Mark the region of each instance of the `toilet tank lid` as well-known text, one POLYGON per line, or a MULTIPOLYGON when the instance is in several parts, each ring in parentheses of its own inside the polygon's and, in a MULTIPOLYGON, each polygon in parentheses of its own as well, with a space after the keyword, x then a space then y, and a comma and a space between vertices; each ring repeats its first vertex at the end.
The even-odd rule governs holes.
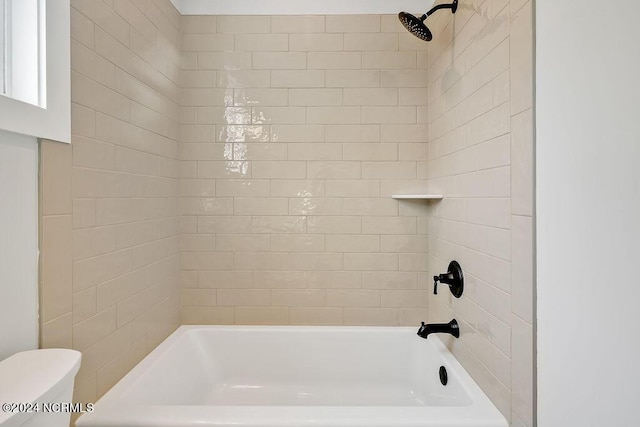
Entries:
MULTIPOLYGON (((70 378, 71 382, 80 368, 81 353, 75 350, 63 349, 42 349, 17 353, 0 362, 0 402, 7 403, 19 403, 34 402, 42 399, 53 398, 70 378)), ((0 418, 4 415, 8 415, 0 412, 0 418)))

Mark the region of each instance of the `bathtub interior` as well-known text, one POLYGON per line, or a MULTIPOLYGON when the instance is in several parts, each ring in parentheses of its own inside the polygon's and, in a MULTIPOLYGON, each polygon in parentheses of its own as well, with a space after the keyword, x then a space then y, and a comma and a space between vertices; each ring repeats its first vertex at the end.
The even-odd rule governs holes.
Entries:
POLYGON ((449 353, 439 341, 419 339, 413 330, 405 329, 402 334, 396 329, 371 331, 366 328, 323 329, 319 327, 311 333, 305 328, 252 328, 242 329, 190 329, 181 334, 150 364, 139 367, 138 379, 126 389, 122 396, 128 403, 150 405, 259 406, 468 406, 473 402, 459 379, 456 369, 451 369, 444 355, 449 353), (442 365, 448 368, 449 378, 447 386, 441 385, 438 372, 442 365))

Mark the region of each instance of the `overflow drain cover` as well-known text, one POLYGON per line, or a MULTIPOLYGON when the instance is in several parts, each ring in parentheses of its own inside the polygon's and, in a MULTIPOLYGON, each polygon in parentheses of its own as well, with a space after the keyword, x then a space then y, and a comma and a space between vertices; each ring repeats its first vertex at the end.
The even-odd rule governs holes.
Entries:
POLYGON ((440 381, 444 387, 445 386, 446 386, 448 382, 448 376, 446 368, 443 366, 442 365, 439 369, 439 373, 440 381))

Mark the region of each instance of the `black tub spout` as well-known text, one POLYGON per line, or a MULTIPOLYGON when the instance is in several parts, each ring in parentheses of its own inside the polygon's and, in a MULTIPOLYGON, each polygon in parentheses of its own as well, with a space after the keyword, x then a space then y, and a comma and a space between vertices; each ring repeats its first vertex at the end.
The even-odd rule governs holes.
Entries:
POLYGON ((425 324, 423 321, 417 333, 421 338, 427 339, 430 334, 435 333, 446 333, 458 338, 460 334, 459 330, 459 326, 455 318, 448 323, 438 324, 425 324))

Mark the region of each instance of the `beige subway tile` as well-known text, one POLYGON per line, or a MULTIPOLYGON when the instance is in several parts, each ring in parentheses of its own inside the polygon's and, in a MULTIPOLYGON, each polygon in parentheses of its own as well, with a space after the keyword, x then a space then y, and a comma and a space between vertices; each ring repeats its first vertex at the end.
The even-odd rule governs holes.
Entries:
POLYGON ((271 124, 304 124, 306 119, 306 111, 305 107, 274 107, 260 106, 252 108, 252 123, 264 125, 271 124))
MULTIPOLYGON (((342 144, 334 143, 302 143, 300 144, 290 144, 288 148, 288 160, 342 160, 342 144)), ((300 195, 297 197, 301 197, 305 195, 300 195)))
POLYGON ((414 272, 388 271, 371 271, 369 272, 363 272, 362 283, 362 288, 367 289, 387 289, 391 290, 396 289, 400 290, 405 289, 414 289, 418 288, 418 275, 414 272))
POLYGON ((533 115, 532 110, 527 110, 511 118, 511 172, 511 193, 512 211, 514 214, 531 216, 533 212, 534 188, 534 174, 533 170, 534 158, 533 125, 533 115))
POLYGON ((399 88, 399 105, 407 105, 426 106, 428 103, 428 89, 424 88, 399 88))
POLYGON ((253 106, 257 105, 264 106, 288 106, 288 93, 287 89, 272 89, 250 88, 239 88, 234 90, 234 105, 243 106, 253 106))
MULTIPOLYGON (((73 231, 73 261, 92 257, 114 251, 116 248, 116 236, 114 227, 101 227, 97 228, 83 229, 73 231)), ((65 241, 68 242, 69 236, 63 236, 63 238, 57 238, 56 244, 65 244, 65 241)), ((68 230, 71 230, 71 218, 68 218, 68 230)), ((43 218, 43 224, 48 221, 52 219, 48 217, 43 218)))
POLYGON ((126 46, 129 44, 129 24, 123 19, 112 9, 105 3, 95 4, 93 2, 81 1, 75 1, 73 7, 109 34, 118 39, 119 42, 126 46))
MULTIPOLYGON (((285 51, 289 50, 289 36, 285 34, 235 34, 235 51, 285 51)), ((222 50, 234 50, 233 49, 219 49, 222 50)))
POLYGON ((74 291, 79 291, 117 277, 126 273, 131 270, 133 265, 132 252, 129 250, 124 250, 86 259, 88 260, 77 261, 73 263, 73 287, 74 291))
POLYGON ((344 88, 344 105, 398 105, 398 91, 394 88, 344 88))
POLYGON ((271 20, 269 16, 239 16, 217 16, 217 32, 220 33, 269 33, 271 29, 271 20))
POLYGON ((339 253, 290 253, 288 256, 288 264, 291 266, 295 266, 295 268, 304 271, 336 271, 343 270, 344 268, 343 254, 339 253))
POLYGON ((286 70, 307 69, 307 55, 303 52, 253 52, 253 69, 265 69, 269 70, 274 69, 282 69, 286 70))
POLYGON ((375 33, 380 32, 380 15, 328 15, 326 18, 326 32, 331 33, 375 33))
POLYGON ((357 271, 309 271, 307 274, 307 284, 309 288, 332 289, 360 288, 362 283, 362 273, 357 271))
POLYGON ((325 237, 321 235, 302 235, 280 234, 271 236, 271 245, 270 250, 278 252, 317 252, 325 250, 325 237))
POLYGON ((183 306, 198 307, 211 307, 216 305, 216 289, 181 289, 182 304, 183 306))
POLYGON ((362 167, 362 173, 363 179, 414 179, 417 177, 416 166, 415 162, 363 162, 362 167))
POLYGON ((423 308, 399 308, 399 326, 411 326, 413 327, 420 324, 425 319, 427 315, 427 311, 423 308))
POLYGON ((195 161, 200 160, 224 160, 228 158, 228 149, 225 145, 219 144, 213 144, 208 142, 206 143, 182 143, 180 155, 181 160, 191 160, 195 161))
POLYGON ((204 179, 212 179, 216 178, 220 179, 231 178, 247 178, 251 177, 251 170, 249 162, 239 161, 231 161, 197 161, 197 177, 204 179))
POLYGON ((255 216, 251 218, 251 229, 253 233, 303 233, 306 226, 306 220, 304 216, 255 216))
POLYGON ((509 44, 510 50, 509 54, 510 60, 509 68, 510 72, 510 90, 511 110, 512 114, 517 114, 533 107, 534 70, 533 49, 533 4, 528 2, 514 14, 511 19, 509 44))
POLYGON ((404 124, 400 125, 392 124, 383 124, 381 127, 381 142, 395 142, 418 143, 426 143, 428 136, 428 126, 421 124, 404 124))
POLYGON ((186 270, 228 270, 233 269, 234 260, 233 257, 233 253, 213 253, 183 252, 181 255, 182 268, 186 270))
POLYGON ((376 142, 380 142, 380 125, 326 125, 326 142, 361 142, 365 143, 376 142))
POLYGON ((332 69, 336 70, 357 69, 362 69, 362 52, 307 52, 307 69, 319 69, 328 70, 332 69))
POLYGON ((72 7, 70 15, 71 27, 71 38, 80 42, 93 49, 95 42, 95 23, 72 7))
POLYGON ((259 179, 302 179, 306 178, 307 172, 307 166, 305 162, 301 161, 255 161, 252 166, 252 177, 259 179))
POLYGON ((341 51, 343 48, 343 34, 326 34, 321 33, 317 34, 289 34, 289 47, 290 51, 341 51))
POLYGON ((325 16, 315 16, 310 15, 304 16, 299 16, 271 16, 271 31, 275 33, 283 33, 287 34, 294 33, 321 33, 325 31, 325 16))
POLYGON ((289 89, 289 105, 296 106, 319 106, 342 105, 342 89, 289 89))
POLYGON ((406 30, 399 20, 396 14, 389 15, 381 15, 381 32, 389 32, 404 33, 406 30))
POLYGON ((392 235, 415 234, 417 229, 417 223, 416 218, 406 217, 370 217, 362 217, 362 234, 369 234, 392 235))
MULTIPOLYGON (((115 168, 115 147, 114 145, 86 138, 80 136, 72 135, 73 162, 73 166, 114 170, 115 168)), ((43 159, 43 165, 45 160, 43 159)))
POLYGON ((233 200, 229 198, 183 198, 181 201, 181 211, 182 215, 228 215, 233 214, 233 200))
POLYGON ((377 124, 397 123, 408 124, 412 124, 416 123, 416 108, 409 106, 362 106, 362 123, 377 124))
POLYGON ((217 29, 217 17, 213 15, 182 15, 180 19, 181 21, 181 26, 183 29, 184 33, 216 33, 217 29))
POLYGON ((344 255, 344 262, 345 270, 370 271, 398 270, 398 254, 372 253, 348 253, 344 255))
POLYGON ((265 143, 246 143, 242 142, 233 144, 233 156, 235 160, 283 160, 287 158, 287 146, 283 144, 265 143))
POLYGON ((402 308, 423 307, 427 308, 428 304, 429 291, 423 290, 382 290, 382 307, 397 307, 402 308))
POLYGON ((270 248, 270 237, 267 235, 239 234, 219 234, 215 236, 216 246, 216 251, 222 252, 261 251, 268 251, 270 248))
POLYGON ((426 252, 428 251, 428 238, 424 235, 384 235, 386 236, 381 236, 380 249, 383 252, 426 252))
MULTIPOLYGON (((321 197, 325 195, 325 182, 318 180, 271 180, 271 196, 276 197, 321 197)), ((289 153, 291 156, 291 147, 289 147, 289 153)))
POLYGON ((209 252, 217 250, 215 245, 216 235, 187 234, 181 234, 181 245, 180 250, 184 252, 209 252))
POLYGON ((234 214, 241 215, 286 215, 288 210, 288 199, 282 198, 234 198, 234 214))
POLYGON ((220 233, 224 232, 235 233, 248 233, 251 229, 251 217, 233 216, 217 216, 213 217, 209 216, 198 217, 197 232, 200 233, 220 233))
POLYGON ((215 183, 216 192, 218 196, 225 197, 268 197, 270 193, 270 183, 266 180, 217 180, 215 183))
POLYGON ((427 263, 425 253, 399 253, 399 271, 415 271, 420 272, 427 271, 427 263))
POLYGON ((95 199, 75 199, 73 202, 73 212, 72 219, 74 229, 86 228, 96 225, 96 206, 95 199))
POLYGON ((308 107, 307 110, 307 118, 306 116, 307 123, 314 124, 341 124, 360 123, 360 107, 308 107))
POLYGON ((311 161, 307 163, 307 177, 313 179, 359 179, 361 176, 361 166, 359 162, 333 161, 311 161))
POLYGON ((235 307, 235 323, 239 325, 286 325, 289 321, 289 309, 284 307, 235 307))
POLYGON ((220 125, 216 127, 215 137, 217 142, 233 143, 244 142, 267 142, 271 139, 269 126, 255 125, 248 126, 244 125, 220 125))
POLYGON ((421 161, 425 162, 429 160, 429 152, 428 145, 423 143, 399 143, 398 146, 398 160, 403 161, 421 161))
POLYGON ((253 284, 252 273, 247 271, 213 271, 201 270, 193 272, 197 274, 197 286, 200 288, 252 288, 253 284))
POLYGON ((106 311, 100 313, 80 323, 73 326, 73 348, 82 351, 104 338, 108 335, 116 330, 116 309, 114 307, 106 311))
POLYGON ((271 83, 271 76, 269 71, 263 70, 227 70, 223 71, 217 71, 217 86, 223 88, 253 88, 270 87, 271 83))
MULTIPOLYGON (((182 38, 182 49, 187 52, 216 51, 234 51, 234 35, 230 34, 184 34, 182 38)), ((236 49, 239 50, 248 50, 246 49, 236 49)))
POLYGON ((95 137, 95 130, 96 126, 95 121, 95 111, 91 109, 72 102, 71 105, 71 116, 72 114, 71 127, 72 135, 77 135, 89 137, 95 137))
MULTIPOLYGON (((215 126, 211 125, 180 125, 180 138, 181 142, 187 143, 192 142, 208 142, 206 143, 214 142, 215 138, 215 126)), ((197 108, 196 110, 195 110, 197 115, 197 108)))
POLYGON ((182 323, 186 325, 230 325, 234 324, 234 307, 197 307, 183 306, 181 311, 182 315, 182 323))
POLYGON ((423 88, 428 86, 428 76, 426 70, 394 70, 384 71, 381 72, 381 87, 400 87, 423 88))
POLYGON ((68 313, 63 316, 59 317, 48 322, 43 322, 41 329, 40 348, 73 348, 72 335, 72 313, 68 313))
POLYGON ((376 180, 330 180, 326 182, 326 193, 328 197, 378 197, 380 194, 380 182, 376 180))
POLYGON ((406 30, 399 33, 398 38, 399 50, 404 51, 426 51, 429 43, 426 43, 422 40, 406 32, 406 30))
POLYGON ((345 88, 352 87, 357 88, 376 87, 380 87, 381 76, 380 71, 376 70, 326 70, 326 87, 340 87, 345 88))
POLYGON ((399 51, 374 51, 370 52, 362 52, 362 68, 367 69, 400 69, 404 70, 415 69, 417 65, 416 52, 399 51))
POLYGON ((307 232, 312 233, 330 234, 353 233, 360 233, 361 227, 361 219, 357 217, 329 216, 312 216, 307 219, 307 232))
POLYGON ((363 253, 370 252, 380 252, 380 237, 371 235, 346 235, 332 234, 326 236, 326 250, 330 252, 344 252, 342 253, 353 252, 363 253))
POLYGON ((309 290, 287 290, 273 289, 271 292, 271 304, 275 306, 292 307, 290 306, 307 307, 321 307, 325 305, 325 291, 317 289, 309 290))
POLYGON ((146 353, 145 340, 140 340, 127 348, 121 353, 98 370, 96 374, 96 379, 97 395, 102 395, 114 385, 142 359, 146 353))
POLYGON ((50 141, 42 141, 40 148, 40 176, 42 200, 42 215, 51 215, 68 214, 72 212, 72 149, 69 145, 57 143, 50 141))
MULTIPOLYGON (((229 89, 222 89, 207 87, 195 87, 193 88, 183 88, 181 92, 181 104, 184 106, 218 106, 222 104, 227 104, 227 98, 229 93, 229 89)), ((207 79, 213 79, 209 85, 212 86, 216 75, 209 71, 204 72, 200 71, 199 73, 207 73, 207 79)))
POLYGON ((398 152, 398 148, 397 144, 379 143, 355 143, 351 144, 344 144, 343 149, 343 156, 344 160, 378 161, 393 161, 397 160, 398 152))
POLYGON ((325 87, 325 71, 321 70, 273 70, 271 73, 271 87, 278 88, 304 88, 325 87))
POLYGON ((90 48, 79 42, 72 39, 71 44, 71 68, 75 71, 101 84, 110 88, 115 88, 116 70, 114 65, 97 54, 90 48))
POLYGON ((72 219, 70 215, 62 216, 47 216, 42 218, 41 265, 42 270, 41 285, 42 321, 46 322, 57 318, 71 312, 72 308, 72 219))
MULTIPOLYGON (((321 125, 273 125, 271 128, 273 142, 299 143, 314 142, 323 142, 325 138, 325 127, 321 125)), ((326 141, 330 143, 335 141, 326 141)))
POLYGON ((334 289, 330 289, 326 291, 326 302, 327 306, 342 307, 381 307, 381 296, 380 291, 374 290, 334 289))
POLYGON ((134 246, 152 241, 158 238, 158 226, 156 222, 148 221, 143 222, 136 222, 128 224, 123 224, 116 226, 115 233, 116 245, 118 249, 121 249, 134 246))
POLYGON ((132 321, 138 317, 143 313, 147 312, 152 307, 159 302, 158 292, 158 288, 154 286, 146 289, 118 303, 117 308, 117 326, 120 327, 132 321))
POLYGON ((534 265, 533 246, 533 221, 531 217, 513 216, 512 221, 511 244, 512 258, 511 301, 513 313, 528 322, 533 322, 533 310, 534 306, 533 301, 534 296, 533 287, 533 271, 534 265))
POLYGON ((305 280, 306 276, 306 272, 296 271, 252 271, 253 283, 254 288, 273 289, 305 288, 306 284, 305 280))
POLYGON ((291 325, 343 325, 343 312, 342 308, 330 307, 306 307, 302 308, 292 307, 289 310, 289 320, 291 325))
POLYGON ((379 51, 381 50, 390 51, 398 50, 398 35, 391 33, 356 33, 352 34, 344 34, 344 51, 379 51))
POLYGON ((375 215, 381 216, 382 215, 396 216, 398 213, 398 202, 394 200, 385 198, 346 198, 344 201, 344 215, 360 215, 364 216, 375 215))
POLYGON ((514 315, 511 322, 512 331, 511 378, 512 400, 513 410, 529 425, 533 425, 534 414, 533 414, 535 398, 533 394, 535 389, 534 384, 535 361, 534 357, 534 331, 531 325, 527 324, 514 315))
POLYGON ((252 56, 251 52, 197 52, 197 66, 198 70, 183 70, 183 83, 191 87, 195 84, 193 81, 193 76, 207 76, 206 82, 209 82, 211 86, 202 86, 198 85, 197 87, 210 87, 215 85, 215 80, 209 80, 208 76, 212 75, 210 70, 252 69, 252 56))
POLYGON ((97 305, 97 287, 91 287, 83 291, 74 293, 73 296, 73 308, 72 315, 74 324, 81 322, 93 316, 98 312, 97 305))
POLYGON ((328 198, 297 198, 293 199, 290 199, 289 206, 289 215, 341 215, 343 210, 342 207, 342 199, 328 198))
POLYGON ((397 309, 385 308, 344 308, 344 325, 363 326, 397 326, 399 321, 399 314, 397 309))

